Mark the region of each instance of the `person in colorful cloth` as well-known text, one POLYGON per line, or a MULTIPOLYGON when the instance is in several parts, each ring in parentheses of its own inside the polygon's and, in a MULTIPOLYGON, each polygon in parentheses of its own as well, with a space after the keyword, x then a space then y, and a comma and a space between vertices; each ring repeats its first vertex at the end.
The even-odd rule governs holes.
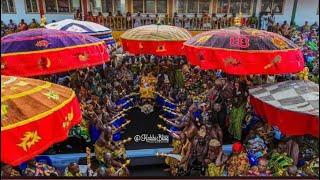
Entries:
POLYGON ((43 163, 36 162, 36 160, 31 160, 27 163, 27 167, 24 171, 23 174, 27 176, 52 176, 52 174, 56 174, 54 175, 58 176, 58 172, 56 171, 54 167, 48 165, 43 163))
POLYGON ((246 105, 247 103, 245 94, 244 89, 240 88, 240 83, 236 82, 235 85, 235 89, 234 94, 233 103, 230 114, 230 121, 229 133, 232 134, 235 139, 240 140, 241 140, 242 136, 242 123, 245 117, 246 113, 246 105))
POLYGON ((241 143, 239 142, 237 142, 232 145, 232 154, 228 161, 226 163, 227 170, 228 176, 241 176, 246 175, 250 167, 249 160, 247 154, 244 150, 244 149, 241 143))
POLYGON ((248 169, 248 174, 246 175, 251 176, 271 176, 271 172, 272 171, 268 170, 268 160, 265 158, 260 158, 258 161, 258 165, 256 166, 252 166, 249 171, 248 169))
POLYGON ((1 167, 1 177, 14 177, 21 176, 21 174, 11 166, 9 165, 5 165, 1 167))
POLYGON ((275 176, 285 176, 286 172, 287 171, 289 167, 293 165, 293 159, 289 157, 286 153, 283 153, 273 152, 271 155, 268 165, 274 177, 275 176))
POLYGON ((201 126, 193 140, 191 153, 192 153, 190 161, 190 167, 191 167, 197 170, 200 170, 200 174, 203 175, 204 175, 204 170, 205 160, 204 160, 208 150, 208 143, 205 138, 207 134, 206 135, 206 130, 205 126, 201 126))
POLYGON ((223 153, 222 147, 220 142, 216 139, 211 139, 209 142, 209 147, 208 152, 206 156, 205 161, 207 168, 206 172, 206 176, 223 176, 225 165, 226 160, 227 162, 228 156, 223 153))
POLYGON ((106 153, 104 157, 104 162, 103 166, 107 168, 107 175, 110 176, 129 176, 130 173, 129 172, 128 168, 126 166, 129 164, 123 164, 113 159, 113 158, 111 153, 106 153))
POLYGON ((80 173, 80 169, 78 164, 74 162, 73 162, 69 164, 65 170, 64 175, 64 176, 69 177, 79 177, 83 175, 80 173))

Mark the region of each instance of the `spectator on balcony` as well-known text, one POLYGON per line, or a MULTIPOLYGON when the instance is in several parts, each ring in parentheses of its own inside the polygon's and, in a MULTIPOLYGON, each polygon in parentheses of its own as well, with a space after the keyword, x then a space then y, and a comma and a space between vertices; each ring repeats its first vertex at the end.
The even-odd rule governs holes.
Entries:
POLYGON ((28 30, 28 26, 24 21, 24 19, 21 19, 21 23, 20 21, 18 28, 18 31, 23 31, 28 30))
POLYGON ((33 17, 32 21, 29 26, 30 29, 39 28, 40 27, 39 22, 38 24, 34 18, 33 17))
POLYGON ((196 29, 200 27, 200 20, 197 14, 198 13, 195 13, 193 18, 191 20, 192 29, 196 29))
POLYGON ((75 20, 77 20, 81 21, 82 19, 82 15, 79 9, 78 9, 75 14, 74 17, 75 20))
POLYGON ((92 12, 89 11, 87 17, 86 16, 86 21, 95 22, 95 19, 92 13, 92 12))
POLYGON ((217 29, 218 27, 218 19, 219 19, 216 15, 216 13, 212 13, 211 20, 211 26, 213 29, 217 29))
POLYGON ((181 20, 176 12, 174 14, 173 21, 173 25, 178 27, 182 27, 182 25, 181 20))
POLYGON ((163 24, 167 25, 171 25, 171 23, 170 18, 168 14, 166 14, 163 20, 163 24))
POLYGON ((151 25, 152 23, 152 19, 149 14, 146 14, 146 16, 144 20, 144 24, 147 25, 151 25))
POLYGON ((302 32, 310 32, 311 28, 308 24, 308 21, 305 21, 305 23, 302 27, 302 32))
POLYGON ((122 28, 124 24, 124 18, 121 12, 119 11, 117 11, 117 13, 115 17, 115 24, 117 29, 122 29, 122 28))
POLYGON ((105 19, 102 13, 100 12, 99 11, 97 18, 97 23, 104 26, 105 24, 105 19))
POLYGON ((8 27, 8 31, 10 31, 7 33, 13 33, 17 30, 17 26, 13 21, 11 18, 9 21, 8 27))
POLYGON ((154 22, 155 20, 154 24, 160 24, 161 22, 161 20, 158 14, 155 14, 155 17, 154 22))
POLYGON ((201 19, 201 29, 205 29, 207 30, 212 28, 211 23, 211 19, 207 13, 205 12, 204 12, 201 19))
POLYGON ((221 20, 220 24, 221 24, 220 28, 224 28, 227 27, 228 23, 228 18, 226 13, 224 16, 220 18, 220 22, 221 20))
POLYGON ((281 34, 286 37, 289 35, 289 24, 288 26, 287 21, 284 21, 284 22, 280 29, 281 34))
POLYGON ((134 27, 137 27, 142 26, 143 20, 141 15, 139 11, 136 16, 134 18, 134 27))
POLYGON ((112 29, 115 28, 114 26, 115 22, 114 24, 114 18, 112 14, 112 12, 108 12, 108 16, 106 18, 106 26, 112 29))
POLYGON ((268 21, 268 17, 267 13, 263 13, 261 17, 261 30, 267 30, 268 21))
POLYGON ((190 19, 185 15, 183 15, 183 27, 186 29, 190 29, 191 27, 190 19))
POLYGON ((271 14, 268 18, 267 30, 270 31, 271 31, 273 26, 275 22, 275 18, 274 13, 271 13, 271 14))
POLYGON ((280 34, 280 29, 281 27, 279 23, 276 23, 272 28, 271 32, 272 30, 272 32, 280 34))
POLYGON ((132 17, 131 12, 127 12, 126 15, 126 25, 127 29, 129 29, 133 27, 132 21, 132 17))

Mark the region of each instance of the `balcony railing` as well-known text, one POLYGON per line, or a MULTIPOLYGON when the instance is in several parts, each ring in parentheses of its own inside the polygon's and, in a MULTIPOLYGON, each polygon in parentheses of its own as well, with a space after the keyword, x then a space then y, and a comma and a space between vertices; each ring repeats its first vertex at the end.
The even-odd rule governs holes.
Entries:
MULTIPOLYGON (((139 16, 141 17, 107 17, 102 20, 102 17, 98 20, 94 19, 95 22, 103 25, 113 30, 121 31, 141 26, 145 25, 156 24, 160 23, 166 25, 171 25, 185 28, 192 31, 198 31, 216 29, 224 28, 229 27, 233 25, 233 18, 217 18, 205 17, 199 18, 195 17, 191 18, 173 17, 165 17, 161 18, 149 17, 151 18, 139 16)), ((245 20, 245 25, 248 25, 245 20)))

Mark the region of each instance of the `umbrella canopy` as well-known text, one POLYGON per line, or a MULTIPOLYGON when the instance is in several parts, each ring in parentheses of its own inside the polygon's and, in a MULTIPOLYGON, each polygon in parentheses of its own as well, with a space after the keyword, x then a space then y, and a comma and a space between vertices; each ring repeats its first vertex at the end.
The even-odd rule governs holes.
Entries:
POLYGON ((24 162, 43 152, 53 144, 57 142, 62 141, 67 138, 69 130, 71 127, 79 123, 82 117, 79 103, 75 95, 74 91, 68 88, 47 82, 34 79, 14 77, 12 76, 1 76, 1 160, 5 163, 15 166, 24 162))
POLYGON ((137 55, 142 54, 150 54, 163 56, 172 55, 183 55, 183 42, 191 38, 191 34, 185 29, 173 26, 163 25, 145 25, 147 26, 142 26, 128 30, 120 36, 124 50, 129 52, 129 53, 137 55))
POLYGON ((304 59, 299 47, 289 40, 277 34, 265 31, 243 27, 232 27, 230 28, 210 31, 199 34, 190 39, 184 43, 184 49, 190 64, 199 66, 204 69, 220 69, 227 73, 238 75, 263 74, 273 74, 292 73, 301 71, 304 67, 304 59))
POLYGON ((3 75, 24 76, 32 76, 50 74, 96 65, 105 63, 109 57, 104 41, 88 35, 64 31, 45 29, 34 29, 30 30, 8 35, 2 38, 1 39, 1 67, 3 75))
POLYGON ((107 45, 111 44, 109 45, 115 44, 115 41, 112 36, 112 31, 108 28, 99 24, 92 22, 85 21, 81 21, 70 19, 67 19, 53 23, 51 23, 45 26, 48 29, 60 30, 74 32, 87 34, 98 38, 105 41, 107 45))
POLYGON ((269 124, 278 126, 282 133, 289 135, 301 135, 310 134, 314 136, 319 137, 319 85, 314 83, 310 81, 300 81, 289 81, 268 85, 263 85, 249 90, 250 96, 250 102, 253 106, 256 112, 261 116, 267 120, 269 124))

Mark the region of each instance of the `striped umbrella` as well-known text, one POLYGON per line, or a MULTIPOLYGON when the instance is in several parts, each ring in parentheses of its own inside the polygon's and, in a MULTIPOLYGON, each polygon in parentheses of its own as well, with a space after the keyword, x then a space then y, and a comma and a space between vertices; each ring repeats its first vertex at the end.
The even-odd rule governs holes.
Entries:
POLYGON ((112 36, 112 31, 108 28, 99 24, 91 22, 85 21, 81 21, 69 19, 66 19, 61 21, 49 24, 45 26, 47 29, 51 29, 67 31, 74 32, 82 33, 90 35, 105 41, 107 45, 111 45, 115 44, 115 41, 112 36))
POLYGON ((164 55, 162 56, 173 55, 183 55, 183 43, 190 38, 191 38, 191 34, 185 29, 173 26, 163 25, 147 25, 128 30, 123 34, 121 35, 121 39, 124 50, 136 55, 143 54, 164 55))

